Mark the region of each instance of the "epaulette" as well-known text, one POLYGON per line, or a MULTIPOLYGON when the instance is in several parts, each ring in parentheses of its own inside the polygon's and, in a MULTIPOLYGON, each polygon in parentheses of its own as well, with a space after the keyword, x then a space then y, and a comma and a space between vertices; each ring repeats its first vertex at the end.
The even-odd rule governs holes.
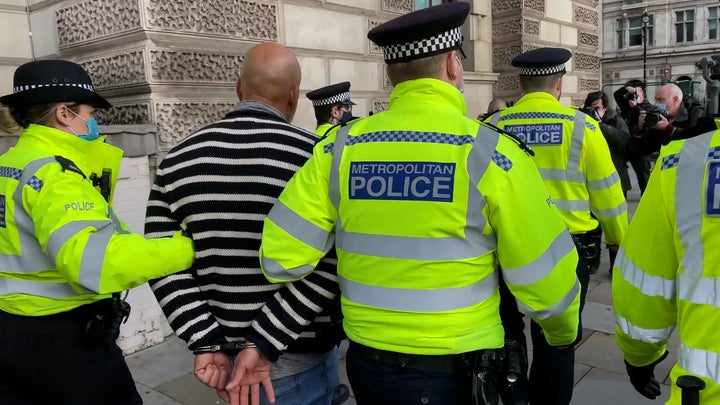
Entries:
POLYGON ((530 146, 517 136, 488 122, 482 121, 477 121, 481 124, 509 138, 518 145, 519 148, 524 151, 527 155, 531 156, 535 156, 535 152, 530 148, 530 146))
POLYGON ((83 173, 81 169, 79 169, 75 163, 68 159, 62 156, 56 155, 55 158, 62 167, 63 171, 70 171, 76 173, 80 175, 85 179, 88 177, 83 173))

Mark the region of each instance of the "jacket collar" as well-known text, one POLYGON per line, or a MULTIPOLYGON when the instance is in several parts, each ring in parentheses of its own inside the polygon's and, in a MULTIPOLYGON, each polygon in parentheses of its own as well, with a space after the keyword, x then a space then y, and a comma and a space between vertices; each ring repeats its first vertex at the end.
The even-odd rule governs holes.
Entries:
POLYGON ((515 105, 519 104, 523 102, 531 101, 536 101, 541 100, 547 102, 551 102, 556 104, 560 104, 559 100, 552 95, 548 93, 544 92, 531 92, 523 95, 515 104, 515 105))
POLYGON ((466 114, 467 108, 464 96, 452 85, 442 80, 429 78, 421 78, 402 82, 397 84, 391 93, 389 105, 390 109, 395 109, 426 103, 431 103, 434 108, 441 108, 440 106, 448 105, 452 108, 456 109, 464 115, 466 114))

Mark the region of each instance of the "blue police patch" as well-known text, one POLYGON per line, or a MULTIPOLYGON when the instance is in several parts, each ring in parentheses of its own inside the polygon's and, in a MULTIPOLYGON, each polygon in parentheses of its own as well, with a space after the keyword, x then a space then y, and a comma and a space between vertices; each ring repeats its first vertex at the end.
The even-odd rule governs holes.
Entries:
POLYGON ((380 200, 411 200, 445 202, 453 202, 454 178, 456 167, 456 163, 420 162, 387 162, 368 161, 364 162, 352 162, 350 166, 350 176, 348 186, 349 199, 380 200))
POLYGON ((720 161, 709 162, 706 192, 706 214, 709 216, 720 216, 720 161))
POLYGON ((503 129, 517 136, 526 143, 533 146, 558 145, 562 144, 563 140, 563 123, 548 123, 546 124, 529 124, 507 125, 503 129))
POLYGON ((6 202, 5 195, 0 195, 0 227, 5 228, 6 228, 6 202))

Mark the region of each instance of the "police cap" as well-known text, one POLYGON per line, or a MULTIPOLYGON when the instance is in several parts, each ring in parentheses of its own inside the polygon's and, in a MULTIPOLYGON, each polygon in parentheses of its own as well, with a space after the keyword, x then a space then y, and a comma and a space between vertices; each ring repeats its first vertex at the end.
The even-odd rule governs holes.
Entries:
POLYGON ((512 60, 511 64, 516 67, 520 67, 520 76, 546 76, 558 73, 566 73, 565 63, 573 56, 569 50, 562 48, 558 48, 544 47, 521 53, 512 60))
POLYGON ((348 105, 356 105, 350 99, 350 94, 349 92, 351 84, 347 81, 323 87, 306 93, 306 97, 311 100, 314 107, 339 104, 348 105))
POLYGON ((374 28, 368 32, 368 38, 382 48, 387 65, 435 55, 461 48, 463 38, 462 36, 461 27, 470 11, 470 4, 465 2, 447 3, 409 13, 389 21, 374 28))

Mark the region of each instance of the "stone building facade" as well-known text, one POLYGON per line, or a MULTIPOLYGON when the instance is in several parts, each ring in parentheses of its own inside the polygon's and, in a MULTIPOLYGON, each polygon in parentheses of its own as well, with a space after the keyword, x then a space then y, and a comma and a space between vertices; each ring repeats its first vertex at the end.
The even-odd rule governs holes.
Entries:
MULTIPOLYGON (((346 80, 350 81, 356 116, 387 109, 390 87, 380 49, 366 39, 367 31, 383 22, 427 4, 440 1, 387 0, 0 0, 0 83, 0 94, 10 93, 14 68, 31 59, 64 58, 81 63, 90 73, 99 92, 113 102, 114 108, 96 114, 108 141, 125 149, 115 205, 120 217, 136 232, 142 232, 145 207, 154 168, 168 150, 191 132, 221 117, 236 104, 235 81, 246 51, 259 42, 270 41, 286 44, 298 57, 302 69, 301 100, 294 124, 312 130, 315 125, 312 106, 303 94, 319 87, 346 80)), ((577 54, 568 65, 563 102, 577 104, 585 90, 598 85, 598 21, 597 0, 470 0, 473 10, 463 29, 468 59, 464 61, 468 115, 474 117, 483 112, 494 95, 515 101, 519 96, 516 73, 508 63, 517 52, 541 46, 565 46, 577 54)), ((129 353, 157 343, 171 332, 147 285, 130 292, 133 311, 130 321, 123 327, 120 344, 129 353)), ((0 152, 11 146, 16 138, 0 137, 0 152)))
POLYGON ((687 96, 691 94, 701 102, 705 103, 705 83, 701 71, 694 65, 705 56, 720 55, 720 3, 715 0, 669 0, 646 2, 635 0, 604 0, 602 6, 603 31, 602 52, 602 81, 605 88, 612 91, 630 80, 643 80, 643 54, 645 50, 646 76, 648 84, 648 94, 651 101, 656 87, 667 81, 679 81, 687 96), (648 17, 645 31, 646 37, 643 36, 642 13, 647 12, 648 17), (648 39, 646 49, 644 45, 644 38, 648 39))
POLYGON ((518 53, 546 46, 555 46, 570 49, 573 53, 573 57, 566 65, 568 73, 563 80, 563 92, 560 101, 566 105, 582 105, 587 92, 598 90, 600 85, 599 78, 600 61, 599 54, 599 27, 600 19, 598 0, 493 0, 492 4, 492 32, 493 44, 492 49, 493 71, 500 75, 494 89, 496 95, 507 100, 517 100, 519 96, 517 71, 510 65, 510 61, 518 53))

